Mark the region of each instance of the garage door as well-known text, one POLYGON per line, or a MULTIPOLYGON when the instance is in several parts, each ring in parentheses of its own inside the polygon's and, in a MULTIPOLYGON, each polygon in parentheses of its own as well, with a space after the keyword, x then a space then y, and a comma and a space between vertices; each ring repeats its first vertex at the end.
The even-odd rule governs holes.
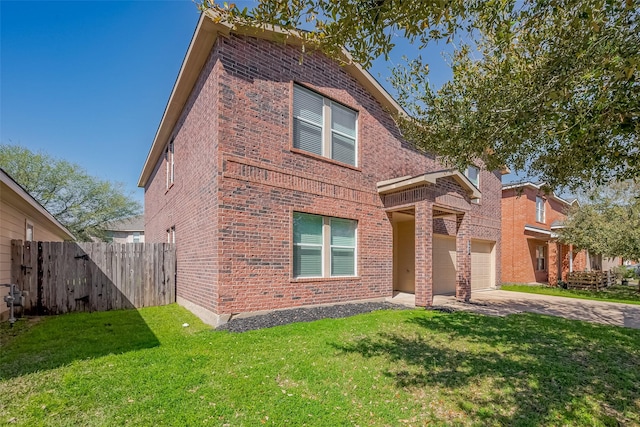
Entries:
POLYGON ((495 267, 492 261, 492 254, 493 242, 479 241, 471 241, 471 289, 484 289, 493 286, 494 269, 495 267))
POLYGON ((438 294, 455 293, 456 281, 456 242, 455 237, 437 235, 433 235, 433 242, 433 294, 438 294))

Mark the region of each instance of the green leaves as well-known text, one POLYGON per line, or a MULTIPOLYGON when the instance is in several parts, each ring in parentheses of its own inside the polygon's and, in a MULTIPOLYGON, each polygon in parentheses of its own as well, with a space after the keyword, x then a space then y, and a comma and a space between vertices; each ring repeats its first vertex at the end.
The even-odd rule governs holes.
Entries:
POLYGON ((342 59, 341 48, 346 47, 356 61, 368 68, 375 57, 388 56, 398 35, 422 46, 439 39, 456 43, 452 57, 453 79, 438 89, 430 87, 425 69, 428 62, 418 58, 394 70, 393 84, 398 92, 400 104, 412 115, 411 119, 398 117, 403 134, 418 147, 461 167, 479 158, 492 170, 506 165, 515 171, 542 178, 556 188, 567 186, 573 188, 640 177, 640 27, 640 1, 562 0, 516 2, 512 0, 447 2, 386 0, 356 2, 345 0, 261 0, 252 11, 221 7, 206 0, 202 8, 226 13, 231 22, 253 25, 277 24, 286 28, 304 28, 305 45, 323 49, 331 57, 342 59))
POLYGON ((594 188, 584 198, 582 205, 573 209, 569 214, 564 227, 559 233, 560 240, 588 250, 593 253, 611 257, 621 256, 626 259, 640 259, 640 182, 627 181, 619 183, 613 183, 606 187, 594 188))
POLYGON ((79 166, 63 160, 54 158, 45 153, 39 152, 35 153, 24 147, 0 144, 0 166, 11 176, 46 209, 74 234, 78 240, 88 240, 92 237, 102 237, 104 233, 102 228, 106 222, 120 219, 139 214, 141 210, 140 204, 125 194, 123 184, 100 180, 91 176, 79 166))

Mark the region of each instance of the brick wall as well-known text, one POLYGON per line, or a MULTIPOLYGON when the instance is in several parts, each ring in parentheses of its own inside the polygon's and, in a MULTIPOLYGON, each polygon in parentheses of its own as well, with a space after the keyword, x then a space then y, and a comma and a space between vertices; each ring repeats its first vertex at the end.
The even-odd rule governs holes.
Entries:
POLYGON ((173 131, 175 159, 175 173, 174 186, 166 189, 166 173, 164 157, 159 160, 145 188, 145 237, 147 242, 167 242, 167 230, 174 225, 176 234, 177 266, 177 296, 196 302, 208 310, 216 312, 218 298, 216 285, 218 272, 217 241, 216 237, 218 230, 217 202, 218 196, 217 183, 220 158, 217 151, 218 147, 218 75, 221 71, 217 55, 212 51, 173 131))
MULTIPOLYGON (((165 194, 164 170, 160 161, 146 190, 145 205, 148 241, 162 240, 167 226, 176 225, 178 260, 178 295, 217 313, 230 313, 387 296, 392 294, 392 227, 381 197, 377 194, 376 183, 383 180, 442 169, 431 156, 416 152, 402 140, 392 118, 371 95, 337 64, 320 54, 306 55, 301 63, 299 48, 245 36, 233 35, 226 37, 220 36, 175 131, 176 185, 165 194), (304 85, 359 112, 358 121, 358 167, 351 167, 292 149, 290 110, 293 82, 304 85), (353 278, 299 279, 292 278, 292 217, 294 211, 358 220, 358 276, 353 278)), ((471 207, 468 221, 469 237, 497 241, 498 257, 500 248, 500 175, 483 171, 481 177, 482 203, 471 207)), ((440 186, 442 200, 453 203, 461 189, 445 182, 440 186)), ((450 229, 451 224, 443 223, 444 230, 450 229)))
MULTIPOLYGON (((561 268, 560 275, 564 281, 569 270, 569 247, 564 245, 558 246, 555 240, 550 240, 550 236, 538 233, 524 232, 525 224, 546 230, 551 231, 551 224, 556 220, 561 221, 565 219, 567 206, 551 197, 547 197, 544 193, 534 188, 526 186, 502 191, 502 281, 519 283, 540 282, 557 283, 559 276, 559 262, 561 268), (537 271, 536 266, 536 249, 539 245, 547 248, 547 265, 545 271, 537 271), (545 197, 545 222, 536 221, 536 196, 545 197)), ((578 271, 584 268, 586 257, 584 252, 574 251, 574 271, 578 271)))

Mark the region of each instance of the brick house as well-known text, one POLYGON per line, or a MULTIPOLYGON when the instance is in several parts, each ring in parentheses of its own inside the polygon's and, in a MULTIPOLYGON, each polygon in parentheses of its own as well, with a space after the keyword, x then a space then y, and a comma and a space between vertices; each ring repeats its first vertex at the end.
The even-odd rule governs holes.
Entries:
POLYGON ((555 239, 556 233, 566 218, 566 212, 574 202, 569 202, 554 194, 547 194, 542 190, 543 184, 525 182, 505 184, 502 189, 502 282, 531 283, 535 282, 555 284, 560 280, 566 281, 568 272, 589 270, 587 252, 576 250, 570 245, 562 245, 555 239))
POLYGON ((200 19, 142 171, 138 185, 145 188, 145 234, 146 242, 175 241, 177 252, 177 300, 212 325, 235 313, 317 304, 390 297, 397 291, 414 293, 417 306, 431 305, 434 293, 454 293, 459 299, 469 299, 472 289, 492 287, 500 282, 500 204, 501 174, 472 167, 464 173, 444 168, 431 156, 416 151, 402 139, 390 113, 401 108, 368 73, 356 64, 341 65, 320 53, 306 54, 302 60, 299 40, 278 30, 232 29, 203 15, 200 19))

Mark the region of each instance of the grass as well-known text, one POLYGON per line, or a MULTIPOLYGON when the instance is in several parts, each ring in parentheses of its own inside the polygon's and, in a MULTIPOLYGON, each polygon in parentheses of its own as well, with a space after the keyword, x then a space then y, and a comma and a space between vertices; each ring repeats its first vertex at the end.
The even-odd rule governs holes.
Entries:
POLYGON ((0 327, 0 424, 31 426, 48 425, 190 425, 240 426, 245 425, 377 426, 392 425, 513 425, 518 426, 559 425, 640 425, 640 330, 612 327, 529 314, 498 318, 459 312, 449 314, 426 310, 381 311, 349 318, 294 324, 240 334, 212 331, 178 305, 144 309, 51 317, 30 323, 18 321, 19 332, 10 331, 5 322, 0 327))
POLYGON ((544 285, 527 285, 509 284, 501 286, 501 290, 540 294, 555 296, 602 301, 623 303, 640 305, 640 293, 638 290, 638 285, 627 285, 625 286, 617 285, 597 291, 566 289, 544 285))

